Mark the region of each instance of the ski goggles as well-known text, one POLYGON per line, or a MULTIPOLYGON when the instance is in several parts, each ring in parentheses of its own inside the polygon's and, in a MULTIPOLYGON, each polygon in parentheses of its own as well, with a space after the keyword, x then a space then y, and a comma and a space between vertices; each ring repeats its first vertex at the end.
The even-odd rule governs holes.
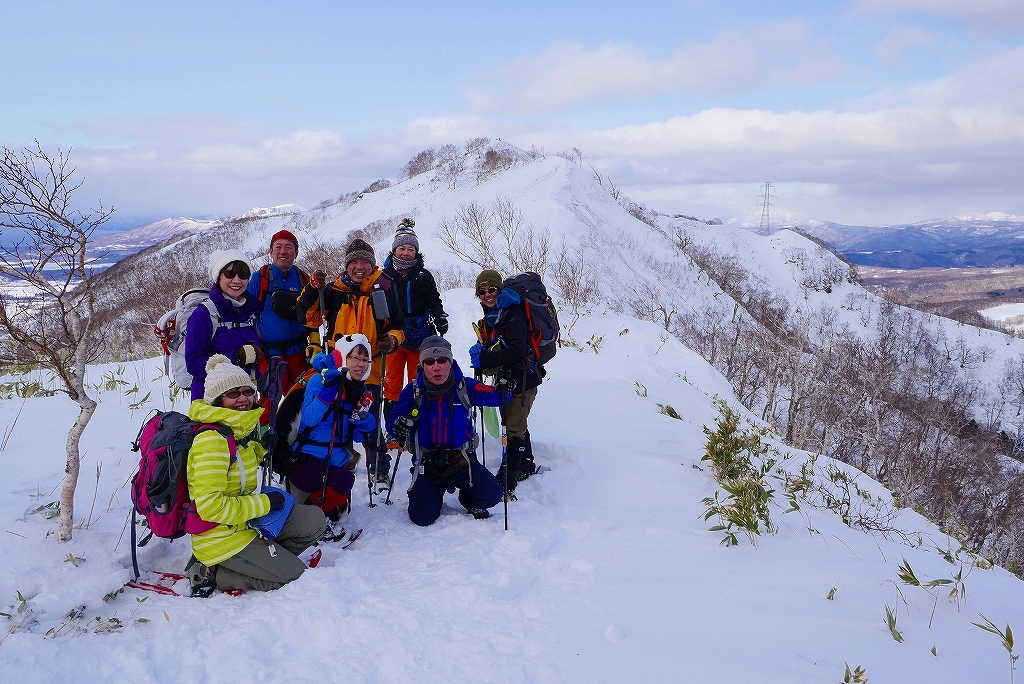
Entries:
POLYGON ((242 396, 251 397, 255 395, 255 390, 250 387, 246 387, 242 388, 238 388, 227 391, 221 396, 234 400, 242 396))
POLYGON ((444 357, 439 357, 435 358, 429 358, 422 361, 422 365, 430 367, 436 364, 442 364, 450 363, 451 359, 444 357))
POLYGON ((490 286, 479 288, 476 292, 477 296, 482 296, 486 294, 496 294, 500 292, 500 288, 490 286))

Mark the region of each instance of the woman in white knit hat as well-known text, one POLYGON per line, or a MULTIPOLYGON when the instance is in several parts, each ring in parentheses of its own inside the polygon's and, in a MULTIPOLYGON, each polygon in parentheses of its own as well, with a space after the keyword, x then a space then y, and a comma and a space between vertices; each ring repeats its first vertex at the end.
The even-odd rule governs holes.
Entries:
POLYGON ((276 537, 271 541, 259 536, 249 523, 285 506, 286 498, 280 490, 260 493, 258 467, 266 452, 259 439, 259 422, 263 409, 257 403, 256 388, 246 372, 221 354, 214 354, 207 362, 204 395, 189 406, 189 418, 196 422, 220 425, 223 430, 206 430, 197 434, 190 450, 186 473, 190 498, 201 520, 218 524, 212 530, 191 536, 193 555, 202 565, 191 572, 194 586, 204 586, 197 594, 208 596, 214 587, 223 590, 272 590, 298 578, 306 566, 297 556, 321 537, 326 527, 324 515, 317 506, 295 505, 276 537))
POLYGON ((256 322, 257 314, 261 307, 259 300, 246 296, 246 289, 253 270, 245 255, 240 250, 215 250, 210 256, 208 266, 212 283, 209 298, 194 310, 188 320, 184 348, 187 370, 192 375, 191 396, 193 400, 203 398, 207 361, 216 353, 223 354, 247 371, 251 379, 257 376, 260 344, 256 322))

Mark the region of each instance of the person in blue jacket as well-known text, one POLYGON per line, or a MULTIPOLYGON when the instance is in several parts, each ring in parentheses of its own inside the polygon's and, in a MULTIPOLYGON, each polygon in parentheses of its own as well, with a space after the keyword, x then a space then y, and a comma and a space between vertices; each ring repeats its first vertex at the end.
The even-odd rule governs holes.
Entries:
POLYGON ((420 347, 420 370, 416 379, 404 388, 387 420, 387 430, 413 453, 413 482, 409 492, 408 512, 411 522, 421 526, 431 525, 440 516, 445 492, 459 490, 458 501, 477 519, 489 518, 489 509, 503 499, 503 488, 494 475, 477 461, 475 451, 477 441, 471 416, 472 406, 499 406, 503 400, 496 389, 474 379, 465 377, 454 360, 450 343, 436 335, 425 338, 420 347))
POLYGON ((290 493, 300 502, 304 501, 320 507, 333 523, 350 509, 350 496, 355 477, 353 471, 360 455, 352 448, 353 442, 362 442, 367 434, 376 429, 376 420, 368 410, 373 397, 366 392, 364 382, 370 373, 371 359, 370 343, 361 333, 338 337, 334 350, 328 354, 319 353, 313 357, 313 373, 306 385, 297 433, 292 448, 297 465, 288 475, 290 493))
POLYGON ((287 230, 280 230, 271 237, 269 253, 270 263, 261 267, 249 280, 246 292, 249 298, 260 302, 261 306, 257 315, 257 327, 264 356, 260 360, 260 373, 267 371, 267 357, 276 356, 282 359, 281 393, 286 394, 295 382, 310 366, 307 357, 318 351, 319 335, 317 330, 308 328, 296 318, 295 303, 301 290, 309 281, 309 276, 300 268, 294 264, 298 254, 299 244, 294 234, 287 230))

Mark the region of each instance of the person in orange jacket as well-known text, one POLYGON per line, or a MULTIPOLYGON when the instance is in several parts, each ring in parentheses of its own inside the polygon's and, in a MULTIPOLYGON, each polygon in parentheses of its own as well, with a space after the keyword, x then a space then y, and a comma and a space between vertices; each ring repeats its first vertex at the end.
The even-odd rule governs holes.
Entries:
MULTIPOLYGON (((326 274, 319 270, 311 276, 310 282, 299 295, 296 306, 299 320, 310 328, 318 328, 326 319, 326 333, 324 337, 328 350, 333 349, 337 339, 349 334, 363 334, 369 341, 374 355, 370 374, 366 381, 367 390, 375 397, 370 409, 373 415, 380 416, 382 382, 385 356, 398 348, 404 340, 404 315, 388 279, 377 265, 372 246, 360 238, 354 238, 345 249, 345 270, 331 283, 326 282, 326 274), (320 306, 322 300, 326 315, 322 314, 320 306)), ((391 459, 379 425, 364 441, 369 471, 378 485, 387 485, 391 459)), ((311 352, 320 351, 311 345, 311 352)))

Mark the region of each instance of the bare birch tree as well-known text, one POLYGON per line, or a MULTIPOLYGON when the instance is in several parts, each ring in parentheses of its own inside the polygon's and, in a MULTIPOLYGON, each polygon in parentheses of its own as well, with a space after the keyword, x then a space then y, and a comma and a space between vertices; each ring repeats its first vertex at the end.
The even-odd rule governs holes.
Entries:
POLYGON ((0 230, 5 244, 0 247, 0 275, 17 284, 22 293, 16 295, 12 287, 0 287, 0 363, 27 362, 52 371, 61 384, 60 390, 78 404, 80 411, 67 436, 65 476, 60 497, 59 542, 71 541, 74 518, 74 498, 80 466, 80 439, 96 409, 96 401, 88 394, 85 382, 86 367, 94 348, 92 339, 95 302, 91 272, 87 259, 87 244, 94 231, 111 217, 112 209, 100 207, 87 213, 75 207, 73 194, 82 186, 74 177, 76 169, 70 165, 70 153, 59 150, 52 155, 44 151, 37 140, 35 147, 16 151, 0 146, 0 230))

